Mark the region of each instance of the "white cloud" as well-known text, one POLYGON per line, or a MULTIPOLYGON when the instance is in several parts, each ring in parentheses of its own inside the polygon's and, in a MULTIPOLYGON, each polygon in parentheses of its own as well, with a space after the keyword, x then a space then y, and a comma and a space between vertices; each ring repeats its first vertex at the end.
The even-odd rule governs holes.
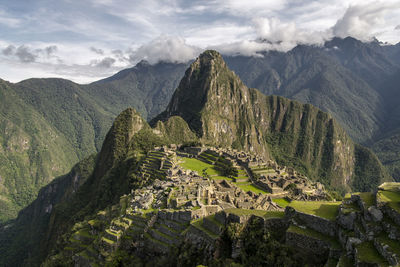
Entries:
POLYGON ((370 40, 376 34, 378 29, 380 28, 380 31, 385 25, 385 15, 392 10, 400 9, 400 3, 390 2, 373 2, 375 3, 362 4, 354 5, 349 7, 346 11, 342 18, 338 20, 332 28, 333 35, 344 38, 344 37, 351 36, 361 40, 366 41, 370 40))
POLYGON ((137 62, 141 60, 145 60, 152 64, 162 62, 185 63, 194 58, 201 52, 201 49, 197 47, 186 44, 185 38, 168 36, 163 35, 140 47, 129 56, 132 63, 137 62))
POLYGON ((3 67, 1 78, 15 77, 19 79, 28 78, 32 75, 49 76, 54 75, 58 77, 71 78, 75 81, 92 81, 98 77, 103 78, 113 71, 128 67, 144 58, 153 64, 160 61, 175 62, 185 62, 197 56, 203 49, 213 48, 223 53, 234 55, 260 56, 262 51, 271 50, 287 51, 299 44, 320 44, 334 35, 344 37, 351 35, 359 39, 368 40, 373 36, 384 42, 396 43, 400 41, 398 33, 400 26, 398 20, 400 16, 399 0, 341 0, 337 1, 325 0, 304 1, 292 0, 267 1, 263 0, 246 1, 240 0, 195 0, 191 1, 175 0, 168 1, 150 0, 145 1, 131 0, 91 0, 85 1, 59 0, 54 3, 50 1, 39 1, 34 5, 29 6, 23 1, 14 1, 13 6, 8 8, 6 3, 0 4, 0 30, 2 34, 0 42, 0 62, 3 67))

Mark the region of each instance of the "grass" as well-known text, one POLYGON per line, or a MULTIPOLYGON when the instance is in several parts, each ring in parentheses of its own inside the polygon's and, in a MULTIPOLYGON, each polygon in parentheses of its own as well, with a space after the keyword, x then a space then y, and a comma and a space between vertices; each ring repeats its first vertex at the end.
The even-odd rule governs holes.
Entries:
POLYGON ((201 219, 203 218, 199 219, 195 221, 191 224, 194 228, 195 227, 204 232, 208 235, 213 239, 217 239, 218 237, 219 236, 215 234, 210 231, 204 227, 203 226, 203 219, 201 219))
POLYGON ((180 164, 183 168, 188 169, 193 171, 197 171, 199 175, 202 175, 204 169, 206 169, 206 173, 209 175, 219 175, 218 171, 215 169, 213 165, 206 163, 194 158, 188 158, 178 157, 178 159, 182 161, 180 164))
POLYGON ((361 198, 367 207, 369 207, 373 205, 374 205, 375 201, 375 195, 373 193, 369 192, 365 192, 361 193, 354 193, 360 195, 361 198))
POLYGON ((274 201, 274 202, 280 206, 284 208, 290 204, 290 202, 284 198, 277 198, 272 200, 274 201))
POLYGON ((343 254, 340 258, 337 266, 340 267, 353 267, 354 265, 353 260, 351 258, 344 255, 343 254))
POLYGON ((246 192, 249 191, 251 191, 257 194, 262 193, 262 194, 266 194, 267 192, 259 187, 251 183, 233 183, 237 186, 246 192))
POLYGON ((216 225, 220 227, 224 227, 223 226, 220 222, 215 219, 215 214, 211 215, 204 218, 212 222, 216 225))
POLYGON ((248 215, 254 215, 266 218, 282 218, 284 215, 284 213, 279 211, 268 211, 262 210, 244 209, 233 208, 229 209, 226 209, 225 212, 228 213, 234 214, 239 216, 248 215))
POLYGON ((392 182, 387 182, 383 183, 380 187, 379 185, 379 189, 382 189, 386 191, 399 192, 400 192, 400 183, 392 182))
POLYGON ((364 242, 360 244, 357 247, 358 254, 357 255, 359 260, 363 262, 372 263, 376 263, 380 265, 381 266, 388 266, 388 264, 382 257, 376 249, 373 244, 373 242, 364 242))
POLYGON ((294 225, 291 225, 287 231, 289 232, 296 233, 302 235, 307 236, 320 240, 324 241, 330 244, 332 248, 339 249, 341 248, 340 244, 337 239, 334 238, 326 235, 324 235, 318 232, 308 228, 304 229, 294 225))
POLYGON ((383 191, 378 191, 377 196, 383 202, 400 202, 400 192, 383 191))
POLYGON ((396 255, 400 255, 400 242, 399 242, 395 240, 390 239, 385 233, 381 233, 378 238, 378 241, 383 243, 389 246, 396 255))
POLYGON ((210 176, 211 179, 218 180, 225 180, 230 181, 237 186, 246 192, 249 191, 253 192, 257 194, 261 193, 263 194, 267 193, 266 191, 257 186, 253 184, 248 182, 242 183, 237 183, 233 182, 233 179, 225 176, 222 176, 216 168, 212 165, 199 160, 194 158, 190 158, 178 157, 180 158, 178 159, 182 161, 180 164, 183 168, 198 172, 199 176, 203 174, 203 170, 206 169, 206 173, 210 176))
POLYGON ((301 212, 314 215, 330 220, 334 220, 338 214, 338 209, 341 202, 316 201, 293 201, 288 204, 288 206, 292 207, 298 211, 301 212))

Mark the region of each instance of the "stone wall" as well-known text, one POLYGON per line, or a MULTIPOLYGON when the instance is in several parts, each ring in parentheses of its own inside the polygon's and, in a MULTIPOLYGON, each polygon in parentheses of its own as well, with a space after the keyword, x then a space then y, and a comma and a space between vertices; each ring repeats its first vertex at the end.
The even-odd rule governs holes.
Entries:
POLYGON ((220 235, 222 232, 223 228, 219 225, 215 223, 209 219, 208 218, 204 218, 203 221, 203 227, 215 234, 218 235, 220 235))
POLYGON ((299 212, 294 209, 290 207, 286 207, 285 211, 285 215, 289 218, 293 219, 298 223, 316 231, 320 233, 334 237, 336 236, 336 225, 334 221, 332 221, 313 215, 303 213, 299 212))
POLYGON ((385 205, 382 209, 383 212, 387 215, 400 227, 400 213, 399 213, 389 206, 387 205, 385 205))
POLYGON ((227 214, 223 211, 219 212, 216 213, 214 218, 220 223, 224 225, 226 224, 227 214))
POLYGON ((375 238, 374 241, 374 245, 375 247, 382 256, 393 266, 399 266, 400 263, 399 256, 394 253, 391 250, 388 246, 379 242, 377 238, 375 238))
POLYGON ((324 241, 307 236, 287 231, 286 234, 286 244, 297 249, 302 252, 305 253, 311 254, 318 258, 318 257, 327 259, 329 255, 330 247, 328 243, 324 241))

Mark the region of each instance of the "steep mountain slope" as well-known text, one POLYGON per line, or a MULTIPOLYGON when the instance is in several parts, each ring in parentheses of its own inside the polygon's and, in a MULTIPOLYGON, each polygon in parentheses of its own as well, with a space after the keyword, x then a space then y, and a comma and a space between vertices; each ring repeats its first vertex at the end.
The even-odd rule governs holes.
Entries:
POLYGON ((111 215, 115 211, 122 196, 134 189, 145 187, 153 183, 156 176, 146 176, 141 173, 139 167, 146 158, 150 150, 157 146, 198 142, 224 146, 232 146, 250 151, 259 152, 268 157, 272 157, 289 165, 294 165, 314 178, 320 178, 323 182, 336 188, 353 183, 359 187, 368 188, 378 182, 369 176, 384 178, 382 167, 374 155, 367 149, 355 145, 345 133, 329 115, 310 105, 306 105, 277 96, 266 96, 254 89, 247 88, 234 73, 227 68, 221 56, 216 51, 207 51, 200 56, 186 72, 166 111, 159 116, 162 121, 156 119, 152 121, 153 128, 133 109, 127 109, 116 118, 106 137, 99 154, 80 163, 67 175, 57 179, 41 190, 38 199, 21 212, 17 220, 0 229, 0 265, 6 262, 15 266, 31 264, 37 265, 50 255, 54 255, 63 250, 70 239, 75 226, 90 216, 94 216, 101 210, 106 209, 111 215), (38 225, 37 232, 32 233, 34 225, 38 225))
POLYGON ((116 118, 104 141, 102 148, 97 157, 90 157, 82 161, 73 168, 69 174, 58 178, 41 190, 37 199, 30 205, 20 212, 18 219, 0 229, 0 265, 10 264, 14 266, 27 265, 39 265, 49 252, 61 245, 57 240, 64 234, 68 232, 75 222, 82 220, 85 216, 95 213, 99 210, 119 202, 120 196, 129 192, 133 188, 137 188, 150 184, 156 178, 152 177, 145 179, 138 175, 136 171, 139 163, 145 156, 148 150, 154 147, 170 143, 170 137, 174 137, 172 141, 180 143, 195 141, 196 137, 190 130, 186 123, 181 119, 174 117, 165 123, 158 123, 156 129, 152 129, 135 109, 127 109, 116 118))
POLYGON ((109 110, 111 105, 102 106, 98 103, 79 85, 70 81, 61 79, 29 79, 16 84, 14 88, 16 92, 26 103, 31 105, 52 125, 65 135, 75 150, 80 159, 94 152, 101 147, 105 135, 111 124, 113 119, 116 115, 109 110))
MULTIPOLYGON (((398 154, 400 150, 396 144, 398 130, 396 130, 398 114, 395 101, 398 89, 399 65, 400 46, 381 46, 375 42, 363 43, 352 38, 335 38, 323 47, 299 46, 286 53, 271 51, 264 53, 262 57, 224 57, 228 65, 248 86, 257 88, 263 93, 283 96, 313 105, 331 114, 354 140, 367 144, 378 152, 379 157, 389 166, 392 174, 398 173, 391 162, 399 162, 393 156, 398 154), (390 153, 383 151, 389 147, 390 153)), ((127 107, 133 106, 147 119, 151 119, 165 108, 188 64, 159 63, 152 66, 142 61, 137 66, 124 70, 109 78, 87 85, 80 85, 61 79, 32 79, 16 84, 9 84, 19 101, 0 99, 1 104, 8 109, 8 114, 15 112, 19 114, 21 107, 28 106, 50 127, 57 131, 57 135, 64 138, 65 145, 55 146, 51 151, 70 151, 64 147, 73 147, 72 156, 68 156, 70 160, 47 159, 35 158, 34 152, 46 149, 47 143, 41 143, 26 157, 31 162, 40 162, 40 169, 51 161, 65 171, 71 167, 73 163, 98 150, 114 117, 127 107), (9 102, 20 103, 9 106, 9 102)), ((18 177, 25 181, 32 181, 35 172, 25 172, 22 167, 11 167, 11 162, 3 165, 6 169, 8 177, 18 177)), ((28 203, 36 193, 38 189, 33 189, 24 203, 28 203)), ((29 115, 19 118, 26 123, 30 122, 29 115)), ((0 180, 0 184, 4 184, 6 174, 4 170, 0 180)), ((14 217, 19 208, 15 207, 13 213, 4 218, 14 217)), ((8 154, 2 154, 7 162, 13 161, 8 154)), ((2 133, 0 138, 7 139, 6 135, 2 133)), ((19 182, 10 182, 18 187, 19 182)), ((28 130, 27 136, 33 136, 28 130)), ((8 122, 14 119, 7 117, 8 122)), ((63 173, 58 171, 55 175, 63 173)))
POLYGON ((36 197, 38 190, 49 182, 55 177, 65 173, 79 159, 77 154, 66 136, 53 126, 32 106, 28 104, 17 94, 13 85, 4 81, 0 81, 0 98, 2 102, 0 106, 0 222, 16 216, 18 211, 27 205, 36 197))
POLYGON ((378 159, 368 150, 355 145, 343 130, 332 117, 312 106, 303 104, 280 97, 263 95, 257 90, 247 88, 235 74, 229 70, 221 56, 216 51, 206 51, 190 66, 165 111, 151 121, 153 125, 159 120, 165 120, 173 116, 180 116, 186 121, 191 129, 196 132, 202 142, 216 146, 232 147, 261 154, 268 158, 276 159, 280 163, 294 166, 312 178, 317 179, 325 184, 334 188, 348 188, 355 184, 358 189, 368 190, 379 184, 381 179, 387 179, 384 169, 378 159), (362 160, 369 158, 368 164, 373 166, 370 173, 364 171, 367 167, 362 160), (356 174, 355 169, 363 170, 356 174))
POLYGON ((112 119, 127 107, 132 106, 141 111, 142 115, 154 116, 164 109, 167 101, 184 72, 185 65, 162 63, 152 66, 142 61, 136 67, 122 71, 109 78, 90 85, 79 85, 70 81, 61 79, 29 79, 16 84, 1 82, 0 89, 3 95, 0 99, 2 110, 0 140, 3 140, 1 151, 7 151, 1 154, 2 167, 0 169, 0 201, 5 204, 0 207, 0 222, 16 217, 18 211, 32 201, 40 188, 49 182, 54 177, 65 173, 78 161, 100 149, 106 133, 112 123, 112 119), (19 152, 14 151, 13 145, 21 147, 19 152))
POLYGON ((353 139, 359 142, 363 142, 370 139, 379 131, 384 113, 382 109, 383 104, 382 97, 366 82, 354 72, 346 68, 331 51, 317 47, 299 46, 286 53, 269 52, 265 53, 263 58, 233 57, 226 58, 228 66, 238 74, 246 85, 257 88, 263 93, 280 95, 306 103, 310 103, 334 116, 343 126, 353 139))
POLYGON ((132 106, 136 108, 142 115, 146 119, 150 119, 160 113, 164 109, 174 90, 182 77, 187 66, 186 64, 160 63, 153 65, 148 64, 146 61, 141 61, 135 67, 124 70, 110 77, 83 87, 94 98, 104 106, 110 108, 115 114, 119 114, 123 110, 132 106))

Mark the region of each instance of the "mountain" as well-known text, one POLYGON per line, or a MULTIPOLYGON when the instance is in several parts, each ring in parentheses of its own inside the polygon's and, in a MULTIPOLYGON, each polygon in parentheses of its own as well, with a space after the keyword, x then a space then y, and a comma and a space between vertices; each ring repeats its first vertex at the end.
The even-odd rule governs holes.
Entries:
POLYGON ((29 79, 16 84, 0 81, 1 104, 0 123, 1 156, 0 183, 0 223, 17 216, 18 211, 34 200, 40 188, 48 183, 55 177, 66 173, 74 164, 100 149, 107 131, 111 125, 114 117, 127 107, 134 106, 144 116, 154 116, 165 108, 164 101, 170 97, 168 90, 173 91, 186 68, 184 64, 178 64, 162 63, 152 66, 143 61, 133 68, 124 70, 109 78, 87 85, 80 85, 64 79, 29 79))
MULTIPOLYGON (((147 159, 155 147, 174 144, 199 144, 234 148, 245 151, 256 152, 260 155, 291 166, 332 188, 351 187, 370 189, 385 178, 384 171, 376 157, 367 149, 353 143, 344 131, 331 116, 308 104, 304 104, 277 96, 266 96, 255 89, 249 89, 241 81, 226 65, 220 54, 214 51, 206 51, 188 68, 165 111, 151 121, 152 128, 137 111, 131 108, 124 111, 116 118, 106 137, 99 153, 82 161, 73 168, 70 173, 56 179, 40 191, 37 199, 20 213, 16 220, 0 228, 0 264, 8 263, 14 266, 25 265, 38 265, 47 257, 46 265, 68 264, 75 257, 64 259, 62 252, 74 238, 73 233, 79 230, 83 222, 94 216, 117 216, 120 205, 124 206, 123 198, 135 189, 152 188, 156 178, 163 179, 160 174, 145 175, 150 163, 157 158, 147 159)), ((91 231, 97 231, 96 225, 91 231)))
POLYGON ((18 211, 30 203, 37 195, 38 190, 43 186, 50 182, 53 178, 67 172, 70 167, 79 159, 77 154, 67 137, 60 132, 57 128, 52 125, 31 105, 25 102, 23 98, 16 92, 14 85, 4 81, 0 81, 0 98, 2 102, 0 106, 0 209, 0 222, 4 221, 17 215, 18 211))
POLYGON ((95 82, 83 87, 87 92, 103 106, 112 110, 114 114, 118 114, 123 110, 129 107, 135 107, 142 115, 146 119, 152 118, 164 110, 166 103, 170 98, 173 91, 177 86, 187 67, 187 64, 178 64, 161 62, 155 65, 151 65, 145 61, 141 61, 135 67, 123 70, 116 74, 108 78, 95 82))
MULTIPOLYGON (((18 210, 32 201, 40 188, 54 177, 65 173, 74 163, 99 150, 114 117, 123 110, 131 106, 138 110, 146 120, 150 120, 165 109, 188 65, 161 62, 152 66, 143 60, 134 67, 122 71, 109 78, 86 85, 81 85, 62 79, 31 79, 15 84, 1 82, 3 90, 7 86, 7 94, 13 93, 13 98, 1 98, 3 110, 7 110, 1 119, 1 125, 8 123, 23 123, 35 125, 39 119, 43 125, 39 129, 51 128, 60 140, 52 144, 52 148, 46 157, 42 155, 50 144, 45 140, 32 147, 25 156, 25 161, 14 161, 15 155, 8 152, 2 155, 3 166, 0 170, 0 199, 6 208, 0 212, 0 221, 15 217, 18 210), (24 114, 21 107, 26 107, 36 118, 24 114), (39 179, 36 169, 43 170, 39 179)), ((263 52, 262 57, 224 56, 226 63, 243 81, 247 86, 259 89, 263 93, 270 95, 278 95, 311 104, 332 115, 353 139, 373 149, 388 168, 394 177, 400 179, 399 172, 400 164, 396 157, 399 153, 397 121, 398 115, 397 105, 400 45, 383 45, 375 41, 367 43, 349 37, 344 39, 335 38, 321 47, 300 45, 285 53, 275 51, 263 52)), ((35 132, 26 128, 25 137, 34 139, 35 132)), ((1 131, 0 136, 3 140, 10 139, 9 132, 1 131)), ((7 151, 7 144, 3 143, 2 149, 7 151)))
POLYGON ((247 88, 239 78, 228 68, 221 55, 214 51, 206 51, 190 66, 165 111, 150 122, 154 125, 159 119, 164 121, 173 116, 181 116, 200 139, 202 143, 210 144, 214 146, 232 147, 238 149, 257 153, 275 160, 281 164, 295 167, 311 178, 316 179, 333 188, 351 188, 361 190, 370 190, 381 182, 380 178, 387 178, 383 167, 377 158, 367 149, 353 143, 346 133, 332 117, 312 106, 276 96, 265 96, 257 90, 247 88), (372 168, 365 172, 368 164, 372 168))

